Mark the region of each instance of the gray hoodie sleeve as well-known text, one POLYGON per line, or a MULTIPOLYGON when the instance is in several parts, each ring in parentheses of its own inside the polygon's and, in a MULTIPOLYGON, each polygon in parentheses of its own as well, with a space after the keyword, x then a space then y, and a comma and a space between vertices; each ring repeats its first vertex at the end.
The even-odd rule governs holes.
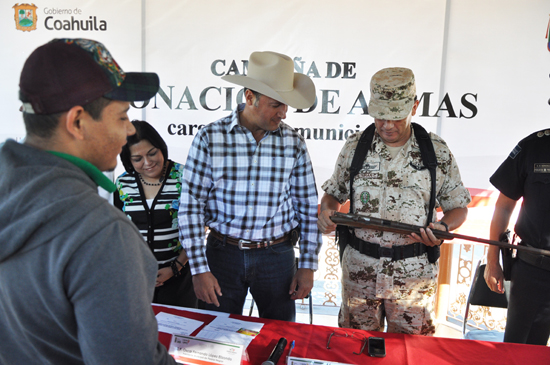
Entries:
POLYGON ((157 322, 151 306, 157 269, 157 263, 138 230, 124 217, 100 229, 85 242, 71 256, 63 278, 69 300, 73 304, 79 342, 85 364, 175 364, 174 360, 158 340, 157 322))

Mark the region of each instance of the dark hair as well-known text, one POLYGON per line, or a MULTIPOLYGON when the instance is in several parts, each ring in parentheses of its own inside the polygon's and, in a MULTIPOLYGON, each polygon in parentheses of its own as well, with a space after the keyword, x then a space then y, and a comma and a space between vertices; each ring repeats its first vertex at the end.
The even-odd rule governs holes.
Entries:
POLYGON ((250 90, 253 94, 255 97, 255 101, 254 106, 256 106, 257 107, 259 103, 259 100, 262 94, 254 90, 247 88, 246 89, 245 87, 244 92, 246 92, 246 90, 250 90))
MULTIPOLYGON (((51 114, 34 114, 23 112, 23 118, 27 134, 37 136, 43 138, 51 138, 59 124, 59 120, 63 112, 51 114)), ((92 118, 97 121, 101 119, 101 115, 104 109, 111 101, 111 99, 101 97, 82 106, 85 111, 89 113, 92 118)))
POLYGON ((28 135, 34 135, 39 137, 48 139, 52 137, 55 131, 58 126, 60 117, 62 113, 49 114, 47 115, 34 114, 23 112, 23 118, 25 126, 26 131, 28 135))
POLYGON ((97 121, 97 120, 101 119, 101 116, 104 109, 104 108, 113 100, 105 97, 101 97, 89 103, 82 106, 85 111, 89 113, 92 118, 97 121))
POLYGON ((133 120, 132 123, 136 130, 135 134, 127 137, 127 144, 123 146, 120 156, 121 161, 125 169, 128 173, 132 173, 135 171, 131 162, 131 158, 130 147, 138 143, 143 140, 149 141, 154 147, 159 149, 163 155, 165 162, 168 160, 168 151, 166 143, 157 131, 149 123, 145 121, 133 120))

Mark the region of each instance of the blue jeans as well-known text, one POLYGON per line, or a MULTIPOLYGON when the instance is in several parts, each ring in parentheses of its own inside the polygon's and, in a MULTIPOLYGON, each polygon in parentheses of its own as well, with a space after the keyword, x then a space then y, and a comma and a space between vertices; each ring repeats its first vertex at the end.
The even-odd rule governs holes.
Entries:
POLYGON ((247 250, 241 250, 236 246, 221 241, 209 235, 207 242, 206 255, 211 272, 217 279, 223 295, 219 298, 220 308, 208 303, 204 309, 242 315, 244 304, 249 289, 258 307, 259 317, 289 321, 295 321, 295 302, 288 293, 294 275, 296 271, 294 250, 290 241, 286 241, 267 248, 258 248, 247 250))

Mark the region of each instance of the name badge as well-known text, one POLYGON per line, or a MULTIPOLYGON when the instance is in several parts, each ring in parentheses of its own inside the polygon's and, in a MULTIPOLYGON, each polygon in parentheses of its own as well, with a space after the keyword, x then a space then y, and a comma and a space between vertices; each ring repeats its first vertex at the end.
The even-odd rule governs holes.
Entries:
POLYGON ((535 163, 534 166, 534 173, 550 173, 550 163, 535 163))
POLYGON ((366 170, 369 171, 379 171, 380 169, 380 163, 378 162, 374 163, 367 163, 365 166, 366 170))

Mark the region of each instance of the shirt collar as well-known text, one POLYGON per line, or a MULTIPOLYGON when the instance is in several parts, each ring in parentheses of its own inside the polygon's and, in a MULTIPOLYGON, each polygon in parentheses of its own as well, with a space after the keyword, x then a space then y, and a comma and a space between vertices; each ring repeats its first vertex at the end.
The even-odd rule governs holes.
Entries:
POLYGON ((232 131, 235 127, 240 126, 239 113, 243 111, 246 104, 242 103, 237 105, 237 106, 232 112, 230 116, 231 121, 228 127, 229 127, 229 131, 232 131))
POLYGON ((99 186, 110 193, 116 192, 116 185, 96 167, 92 164, 82 159, 75 156, 55 151, 46 151, 52 154, 64 159, 72 163, 78 167, 82 170, 99 186))

